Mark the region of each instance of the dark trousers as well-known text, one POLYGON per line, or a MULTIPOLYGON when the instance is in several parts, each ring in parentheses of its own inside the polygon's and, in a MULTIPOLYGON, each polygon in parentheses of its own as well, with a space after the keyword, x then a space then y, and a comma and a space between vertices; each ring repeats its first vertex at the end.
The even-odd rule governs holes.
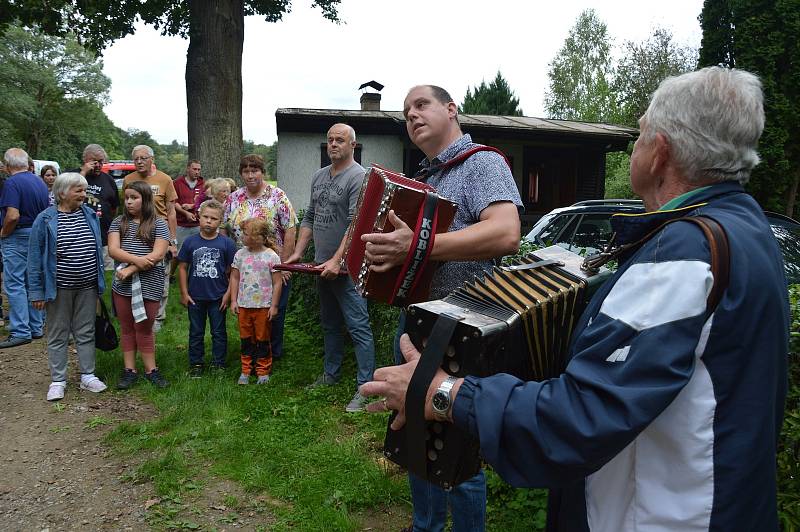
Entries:
POLYGON ((212 340, 212 346, 213 364, 217 366, 225 366, 227 354, 227 334, 225 321, 226 315, 225 310, 219 310, 221 300, 203 301, 195 300, 195 303, 188 306, 188 314, 190 326, 189 331, 189 365, 202 365, 204 360, 204 342, 206 318, 208 318, 212 340))
POLYGON ((283 336, 285 316, 291 287, 291 280, 282 286, 281 297, 279 303, 277 316, 271 322, 271 337, 270 341, 271 345, 272 355, 274 359, 280 358, 283 354, 283 336))

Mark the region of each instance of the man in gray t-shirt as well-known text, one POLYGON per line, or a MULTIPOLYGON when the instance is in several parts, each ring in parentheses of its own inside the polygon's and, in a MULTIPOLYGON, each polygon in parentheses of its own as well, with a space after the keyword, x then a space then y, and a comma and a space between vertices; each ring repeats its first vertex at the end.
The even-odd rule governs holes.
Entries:
MULTIPOLYGON (((357 203, 365 171, 353 158, 356 142, 353 128, 345 124, 334 124, 327 133, 327 152, 333 164, 316 172, 312 179, 311 197, 300 227, 297 245, 293 254, 287 259, 287 263, 299 261, 313 236, 315 251, 315 262, 321 264, 323 270, 317 282, 320 304, 321 325, 324 333, 324 372, 317 379, 313 385, 331 385, 339 382, 343 351, 342 324, 346 325, 353 342, 358 365, 357 382, 359 386, 372 379, 375 363, 374 343, 370 326, 366 300, 357 293, 348 275, 339 275, 345 244, 345 235, 357 203)), ((366 401, 357 391, 346 407, 346 412, 355 412, 363 409, 366 401)))

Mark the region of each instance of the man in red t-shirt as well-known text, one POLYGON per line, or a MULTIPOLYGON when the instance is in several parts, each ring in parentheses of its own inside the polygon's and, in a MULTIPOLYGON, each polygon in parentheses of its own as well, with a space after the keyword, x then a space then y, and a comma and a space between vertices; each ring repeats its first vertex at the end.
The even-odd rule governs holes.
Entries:
MULTIPOLYGON (((202 164, 196 160, 189 160, 184 174, 175 179, 173 183, 177 196, 175 204, 177 227, 176 235, 178 251, 184 240, 190 236, 199 232, 199 223, 195 209, 195 201, 203 189, 204 181, 201 176, 202 164)), ((171 269, 171 279, 174 278, 174 274, 177 267, 177 254, 173 257, 171 269)))

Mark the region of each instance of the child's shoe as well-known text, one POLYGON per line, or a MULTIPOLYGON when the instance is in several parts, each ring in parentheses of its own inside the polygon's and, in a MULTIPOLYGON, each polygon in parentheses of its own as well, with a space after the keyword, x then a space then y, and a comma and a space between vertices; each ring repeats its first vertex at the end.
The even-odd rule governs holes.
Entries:
POLYGON ((241 374, 238 379, 237 383, 240 385, 245 385, 249 384, 249 375, 241 374))
POLYGON ((189 367, 189 374, 190 378, 194 379, 198 379, 202 377, 204 368, 202 364, 196 364, 189 367))
POLYGON ((165 388, 168 386, 168 382, 161 374, 157 367, 150 371, 152 372, 145 373, 145 378, 152 384, 158 388, 165 388))
POLYGON ((117 383, 117 389, 126 390, 132 387, 136 383, 139 378, 139 375, 136 371, 126 368, 123 371, 123 372, 121 377, 117 383))
POLYGON ((261 375, 263 376, 259 376, 257 380, 257 384, 266 384, 269 382, 270 378, 270 376, 268 375, 261 375))

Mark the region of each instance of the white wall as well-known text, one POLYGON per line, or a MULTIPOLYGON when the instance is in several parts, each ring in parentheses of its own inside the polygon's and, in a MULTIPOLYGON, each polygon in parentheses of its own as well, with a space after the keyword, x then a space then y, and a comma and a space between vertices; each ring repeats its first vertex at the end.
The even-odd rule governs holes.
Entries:
MULTIPOLYGON (((325 142, 325 132, 318 134, 296 133, 280 133, 278 141, 278 186, 285 191, 296 211, 305 210, 310 197, 311 177, 320 167, 320 145, 325 142)), ((357 142, 362 145, 362 166, 368 167, 372 162, 396 171, 403 171, 403 148, 400 138, 384 135, 361 135, 357 134, 357 142)))

